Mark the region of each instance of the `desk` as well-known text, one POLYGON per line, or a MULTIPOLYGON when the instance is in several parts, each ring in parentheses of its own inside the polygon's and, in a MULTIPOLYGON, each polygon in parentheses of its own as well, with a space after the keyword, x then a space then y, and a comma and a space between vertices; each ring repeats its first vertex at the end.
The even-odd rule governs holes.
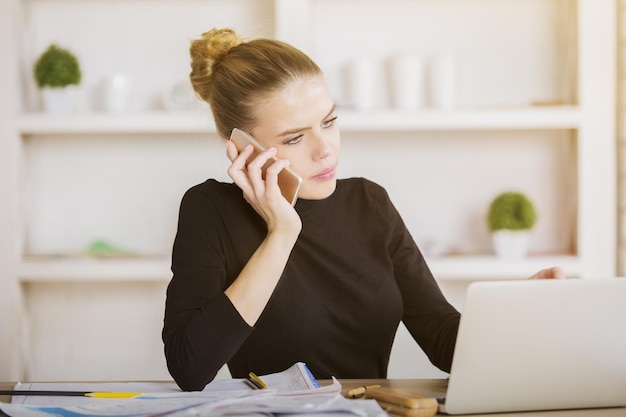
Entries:
MULTIPOLYGON (((342 387, 342 393, 345 395, 349 389, 365 385, 381 384, 381 386, 399 389, 409 392, 425 396, 438 396, 443 394, 446 390, 447 381, 438 379, 361 379, 357 380, 353 379, 351 380, 340 380, 342 387)), ((584 417, 626 417, 626 407, 621 408, 590 409, 580 410, 565 410, 533 412, 522 412, 498 414, 472 415, 475 417, 584 417)), ((0 389, 5 390, 13 389, 15 382, 0 382, 0 389)), ((5 402, 10 402, 10 396, 0 396, 0 401, 5 402)), ((331 381, 325 380, 319 380, 322 385, 329 383, 331 381)))

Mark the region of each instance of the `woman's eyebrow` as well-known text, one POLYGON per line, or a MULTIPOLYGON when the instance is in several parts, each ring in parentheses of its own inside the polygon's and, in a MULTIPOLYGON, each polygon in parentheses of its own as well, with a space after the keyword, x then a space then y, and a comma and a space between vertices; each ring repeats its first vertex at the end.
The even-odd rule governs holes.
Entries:
MULTIPOLYGON (((309 127, 301 127, 299 128, 295 128, 286 130, 278 134, 277 137, 281 137, 290 135, 309 129, 309 127)), ((336 109, 336 105, 334 104, 333 104, 329 112, 324 116, 322 120, 324 120, 334 113, 336 109)))

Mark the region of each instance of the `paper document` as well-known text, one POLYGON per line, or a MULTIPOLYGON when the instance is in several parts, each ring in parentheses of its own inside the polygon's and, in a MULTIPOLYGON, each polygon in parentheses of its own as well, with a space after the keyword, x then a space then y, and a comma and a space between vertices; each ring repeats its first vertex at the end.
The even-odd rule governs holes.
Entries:
POLYGON ((387 416, 374 400, 349 400, 340 395, 341 385, 334 377, 331 385, 320 386, 303 363, 297 363, 285 371, 261 376, 262 380, 268 385, 268 389, 252 389, 244 379, 228 379, 212 381, 203 391, 182 392, 174 382, 152 383, 135 382, 121 383, 16 383, 15 390, 39 390, 101 392, 141 392, 137 397, 121 399, 59 396, 14 396, 10 404, 0 403, 0 410, 12 417, 81 417, 106 416, 129 417, 168 416, 233 416, 311 415, 354 415, 366 417, 387 416))

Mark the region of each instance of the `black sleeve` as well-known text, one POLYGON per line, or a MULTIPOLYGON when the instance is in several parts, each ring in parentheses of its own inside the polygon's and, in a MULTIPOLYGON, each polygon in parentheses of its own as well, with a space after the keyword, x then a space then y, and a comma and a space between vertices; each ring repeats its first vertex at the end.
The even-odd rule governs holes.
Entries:
POLYGON ((224 231, 220 221, 220 212, 206 191, 197 186, 189 190, 183 198, 180 209, 177 235, 173 244, 172 263, 173 276, 167 290, 164 324, 162 335, 168 370, 182 390, 202 390, 207 383, 212 381, 219 370, 235 353, 253 330, 243 319, 224 293, 227 282, 224 252, 222 245, 224 231))
POLYGON ((434 365, 446 372, 450 371, 460 318, 459 312, 446 300, 434 278, 415 242, 396 209, 389 200, 388 207, 388 213, 391 231, 390 238, 390 252, 392 256, 394 265, 394 274, 400 288, 403 300, 403 321, 410 333, 434 365))

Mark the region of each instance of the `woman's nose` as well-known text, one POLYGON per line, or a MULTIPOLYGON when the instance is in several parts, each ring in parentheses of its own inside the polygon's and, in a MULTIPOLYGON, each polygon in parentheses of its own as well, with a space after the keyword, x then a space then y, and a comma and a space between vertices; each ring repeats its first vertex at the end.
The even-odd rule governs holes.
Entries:
POLYGON ((315 132, 313 144, 314 142, 313 154, 314 160, 320 160, 328 157, 332 152, 332 147, 329 138, 327 138, 320 132, 315 132))

